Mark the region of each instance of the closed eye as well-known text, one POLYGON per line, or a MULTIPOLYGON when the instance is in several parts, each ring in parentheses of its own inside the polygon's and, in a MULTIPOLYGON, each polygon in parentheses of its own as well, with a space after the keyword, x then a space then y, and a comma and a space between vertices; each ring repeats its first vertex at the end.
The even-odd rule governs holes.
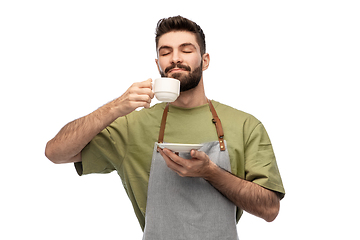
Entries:
POLYGON ((158 51, 159 51, 159 55, 161 56, 165 56, 171 53, 172 52, 172 48, 168 46, 161 46, 158 51))

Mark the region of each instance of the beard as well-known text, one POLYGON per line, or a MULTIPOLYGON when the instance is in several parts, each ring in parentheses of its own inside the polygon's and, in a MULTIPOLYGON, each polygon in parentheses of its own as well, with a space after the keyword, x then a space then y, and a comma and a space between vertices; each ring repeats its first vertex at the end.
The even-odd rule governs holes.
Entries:
POLYGON ((179 80, 180 82, 180 92, 184 92, 192 89, 197 87, 202 77, 202 61, 199 67, 198 67, 193 71, 191 71, 191 67, 180 64, 174 64, 165 69, 165 72, 161 72, 161 77, 169 77, 168 73, 171 69, 176 68, 180 68, 185 70, 189 72, 187 73, 183 72, 179 73, 173 73, 171 77, 179 80))

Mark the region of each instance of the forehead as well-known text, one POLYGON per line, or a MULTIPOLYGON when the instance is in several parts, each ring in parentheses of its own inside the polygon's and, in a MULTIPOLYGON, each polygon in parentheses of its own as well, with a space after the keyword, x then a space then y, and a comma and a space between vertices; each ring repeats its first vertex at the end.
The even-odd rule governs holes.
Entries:
POLYGON ((186 31, 173 31, 165 34, 160 37, 157 51, 160 47, 165 46, 176 48, 180 46, 185 43, 189 43, 193 44, 199 51, 200 48, 198 44, 196 39, 196 35, 194 33, 186 31))

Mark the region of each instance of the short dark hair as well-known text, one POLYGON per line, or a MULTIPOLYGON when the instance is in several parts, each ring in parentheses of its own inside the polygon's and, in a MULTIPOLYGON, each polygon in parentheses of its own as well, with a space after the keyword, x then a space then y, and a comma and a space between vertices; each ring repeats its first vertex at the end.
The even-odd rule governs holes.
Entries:
POLYGON ((201 55, 205 54, 206 52, 205 34, 199 25, 192 21, 179 15, 179 16, 172 17, 160 19, 157 24, 156 31, 156 39, 155 37, 156 44, 156 48, 158 48, 158 45, 160 37, 165 34, 169 32, 176 31, 188 31, 194 33, 195 33, 198 45, 200 46, 200 51, 201 55))

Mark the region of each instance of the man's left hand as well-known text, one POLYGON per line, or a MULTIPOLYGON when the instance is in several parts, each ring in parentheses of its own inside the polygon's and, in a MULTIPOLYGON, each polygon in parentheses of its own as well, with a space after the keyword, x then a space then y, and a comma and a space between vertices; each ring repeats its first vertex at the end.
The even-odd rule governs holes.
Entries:
POLYGON ((204 152, 193 150, 190 152, 192 159, 185 159, 180 157, 168 149, 159 149, 160 153, 164 159, 168 167, 178 174, 179 176, 184 177, 199 177, 206 178, 210 174, 211 168, 215 165, 204 152))

